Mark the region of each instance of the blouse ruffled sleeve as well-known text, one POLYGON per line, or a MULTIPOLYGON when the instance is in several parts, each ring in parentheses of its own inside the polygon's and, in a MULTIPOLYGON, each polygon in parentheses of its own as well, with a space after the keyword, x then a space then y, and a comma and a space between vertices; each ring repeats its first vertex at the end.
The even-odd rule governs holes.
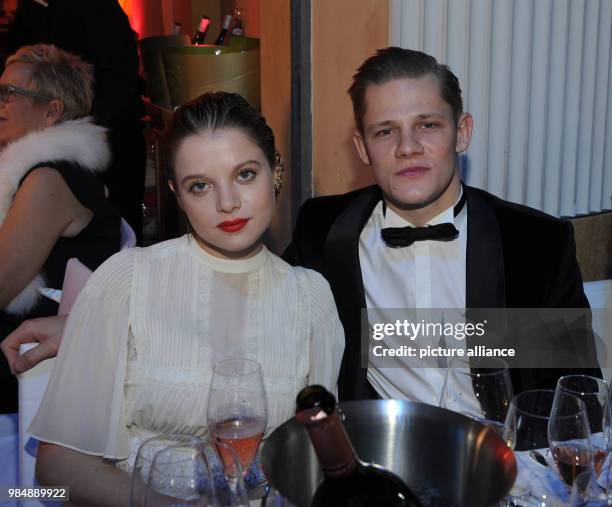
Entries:
POLYGON ((343 327, 340 321, 334 299, 328 283, 319 273, 308 270, 310 287, 311 321, 310 367, 309 384, 317 384, 322 385, 332 392, 337 392, 337 383, 345 345, 345 339, 343 327))
POLYGON ((41 405, 28 431, 39 440, 60 445, 85 453, 112 459, 126 459, 129 453, 129 444, 125 421, 124 406, 124 385, 128 352, 130 292, 133 268, 134 249, 127 249, 113 256, 95 271, 81 292, 68 318, 59 352, 41 405))

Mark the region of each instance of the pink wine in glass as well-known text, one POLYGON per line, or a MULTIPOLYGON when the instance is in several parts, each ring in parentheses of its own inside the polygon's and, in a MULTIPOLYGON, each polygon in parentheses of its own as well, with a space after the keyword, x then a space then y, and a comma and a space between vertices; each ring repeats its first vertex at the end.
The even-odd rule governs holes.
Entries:
POLYGON ((579 474, 588 470, 593 466, 593 455, 591 449, 586 445, 575 443, 570 444, 555 444, 551 446, 551 450, 560 475, 564 482, 571 487, 575 479, 579 474))
MULTIPOLYGON (((236 451, 242 467, 245 472, 250 465, 256 453, 259 444, 265 431, 266 423, 264 418, 257 416, 237 416, 227 418, 213 423, 210 427, 210 432, 215 442, 220 442, 231 447, 236 451)), ((221 447, 217 447, 221 458, 226 468, 232 461, 231 456, 227 456, 228 451, 221 447)), ((231 471, 226 470, 228 474, 233 475, 231 471)))

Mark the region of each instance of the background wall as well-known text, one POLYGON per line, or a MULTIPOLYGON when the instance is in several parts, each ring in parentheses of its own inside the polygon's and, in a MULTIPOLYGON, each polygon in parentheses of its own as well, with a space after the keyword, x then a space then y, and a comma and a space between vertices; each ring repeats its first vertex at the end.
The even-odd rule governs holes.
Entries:
POLYGON ((312 156, 313 164, 313 190, 315 195, 341 193, 368 185, 373 181, 368 168, 359 160, 352 142, 354 123, 351 105, 347 91, 356 68, 377 49, 389 45, 389 0, 312 0, 312 114, 313 136, 312 156))
POLYGON ((604 0, 391 0, 391 40, 393 44, 426 52, 450 66, 462 84, 465 107, 474 115, 474 135, 462 168, 465 181, 511 201, 523 203, 557 216, 570 216, 612 208, 612 1, 604 0))
MULTIPOLYGON (((284 186, 281 192, 277 208, 267 240, 268 246, 277 253, 281 253, 291 237, 291 168, 289 164, 291 157, 291 127, 290 123, 291 105, 291 49, 290 0, 262 0, 260 5, 261 33, 261 96, 262 112, 275 134, 276 147, 285 161, 285 171, 284 186)), ((242 2, 245 6, 249 2, 242 2)))

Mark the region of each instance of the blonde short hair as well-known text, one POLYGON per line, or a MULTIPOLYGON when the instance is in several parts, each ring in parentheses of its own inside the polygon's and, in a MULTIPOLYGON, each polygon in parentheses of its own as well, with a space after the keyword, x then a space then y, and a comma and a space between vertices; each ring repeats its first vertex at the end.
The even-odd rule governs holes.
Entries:
POLYGON ((91 110, 94 93, 94 83, 93 66, 75 55, 62 50, 53 45, 38 44, 38 45, 23 46, 6 60, 6 66, 18 62, 30 64, 34 67, 29 88, 32 91, 50 98, 62 100, 64 106, 64 111, 58 121, 62 122, 87 116, 91 110))

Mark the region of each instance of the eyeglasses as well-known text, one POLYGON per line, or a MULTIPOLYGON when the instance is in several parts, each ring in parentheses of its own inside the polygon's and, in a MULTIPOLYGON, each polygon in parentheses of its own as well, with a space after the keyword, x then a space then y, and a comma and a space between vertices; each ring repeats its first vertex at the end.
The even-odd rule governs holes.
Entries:
POLYGON ((36 98, 42 100, 49 101, 53 100, 53 98, 22 88, 13 85, 7 84, 0 84, 0 102, 8 102, 12 94, 16 94, 28 97, 36 98))

